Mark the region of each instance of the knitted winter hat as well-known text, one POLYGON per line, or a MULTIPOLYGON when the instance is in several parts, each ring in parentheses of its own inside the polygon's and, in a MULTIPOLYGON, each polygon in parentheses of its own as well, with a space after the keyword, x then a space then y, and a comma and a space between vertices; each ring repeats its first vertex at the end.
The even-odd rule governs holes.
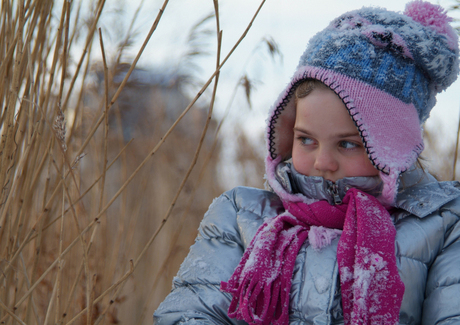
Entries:
POLYGON ((397 192, 399 175, 413 165, 424 148, 421 125, 427 118, 436 101, 435 95, 444 90, 456 80, 459 71, 458 54, 458 36, 449 24, 451 20, 440 6, 421 1, 414 1, 407 4, 404 14, 393 12, 380 8, 364 8, 346 13, 331 22, 329 26, 311 39, 289 84, 270 111, 267 132, 268 155, 266 165, 268 183, 282 198, 297 201, 301 200, 300 196, 288 194, 275 178, 275 168, 281 162, 291 157, 295 116, 294 92, 298 84, 308 78, 319 80, 329 87, 341 98, 358 129, 369 158, 378 170, 384 183, 382 201, 392 204, 397 192))

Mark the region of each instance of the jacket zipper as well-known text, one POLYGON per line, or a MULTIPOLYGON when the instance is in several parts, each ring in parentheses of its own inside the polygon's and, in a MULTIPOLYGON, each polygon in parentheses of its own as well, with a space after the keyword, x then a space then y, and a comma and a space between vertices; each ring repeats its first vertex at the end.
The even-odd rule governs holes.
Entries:
POLYGON ((334 204, 337 205, 343 204, 342 203, 342 201, 339 195, 338 186, 337 184, 332 184, 329 190, 332 195, 334 200, 334 204))

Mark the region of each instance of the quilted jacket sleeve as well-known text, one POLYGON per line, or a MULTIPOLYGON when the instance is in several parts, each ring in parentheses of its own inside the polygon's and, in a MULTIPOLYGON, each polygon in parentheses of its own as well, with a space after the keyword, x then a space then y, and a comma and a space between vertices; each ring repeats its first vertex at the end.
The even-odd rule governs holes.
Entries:
POLYGON ((231 298, 229 294, 220 291, 220 282, 228 280, 241 259, 243 252, 243 244, 240 237, 237 222, 237 208, 232 197, 233 192, 229 191, 213 201, 200 226, 198 236, 188 255, 181 266, 179 271, 173 282, 173 290, 159 307, 154 314, 154 323, 159 325, 170 324, 247 324, 228 318, 227 313, 231 298))
POLYGON ((445 240, 442 249, 438 254, 434 262, 429 269, 427 282, 425 299, 423 307, 423 311, 422 324, 426 325, 441 324, 445 325, 450 324, 460 324, 460 199, 456 199, 443 207, 440 212, 442 217, 445 235, 445 240))

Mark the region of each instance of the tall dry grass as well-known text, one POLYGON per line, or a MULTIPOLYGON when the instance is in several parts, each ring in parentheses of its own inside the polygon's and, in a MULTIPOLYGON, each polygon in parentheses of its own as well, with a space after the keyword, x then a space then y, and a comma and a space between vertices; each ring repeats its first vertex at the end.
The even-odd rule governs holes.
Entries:
MULTIPOLYGON (((130 26, 116 53, 106 53, 107 41, 99 25, 104 14, 105 0, 91 2, 90 16, 83 18, 82 1, 24 0, 5 0, 1 4, 0 61, 1 140, 0 185, 0 324, 94 324, 109 323, 150 324, 152 312, 170 289, 172 278, 195 236, 198 224, 211 200, 222 192, 215 181, 219 142, 215 135, 221 127, 212 117, 220 70, 251 27, 251 22, 229 53, 221 54, 221 37, 218 2, 214 0, 215 33, 217 48, 213 64, 216 70, 197 92, 193 99, 180 88, 185 81, 179 75, 166 85, 144 82, 135 76, 143 72, 135 66, 160 21, 169 1, 164 1, 156 17, 152 18, 150 30, 144 33, 145 39, 135 58, 129 62, 124 61, 123 52, 129 44, 130 26), (205 108, 195 103, 207 88, 210 95, 205 108), (93 53, 102 58, 95 63, 93 53)), ((263 0, 252 20, 263 5, 263 0)))

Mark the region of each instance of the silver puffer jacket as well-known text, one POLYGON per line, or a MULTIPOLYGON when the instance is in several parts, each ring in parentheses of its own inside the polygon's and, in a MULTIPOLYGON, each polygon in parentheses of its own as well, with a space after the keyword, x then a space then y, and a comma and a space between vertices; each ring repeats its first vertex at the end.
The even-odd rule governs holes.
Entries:
MULTIPOLYGON (((395 249, 400 276, 405 285, 405 291, 400 312, 400 324, 460 324, 460 185, 456 182, 438 182, 432 177, 416 169, 403 174, 400 187, 405 187, 398 194, 395 207, 390 211, 397 231, 395 249)), ((225 193, 213 202, 201 223, 198 237, 174 280, 172 291, 154 314, 154 324, 247 324, 228 317, 227 312, 232 297, 220 290, 220 282, 228 280, 260 225, 268 218, 272 218, 283 212, 284 208, 278 196, 272 192, 253 188, 239 187, 225 193)), ((328 246, 316 251, 306 240, 297 257, 293 277, 290 300, 290 324, 343 324, 339 275, 336 253, 338 237, 328 246)), ((344 179, 337 182, 333 192, 329 184, 321 178, 303 176, 285 168, 279 168, 278 173, 279 182, 290 191, 299 191, 308 197, 327 200, 331 203, 342 198, 349 187, 356 187, 371 193, 379 187, 374 178, 359 177, 344 179)))

